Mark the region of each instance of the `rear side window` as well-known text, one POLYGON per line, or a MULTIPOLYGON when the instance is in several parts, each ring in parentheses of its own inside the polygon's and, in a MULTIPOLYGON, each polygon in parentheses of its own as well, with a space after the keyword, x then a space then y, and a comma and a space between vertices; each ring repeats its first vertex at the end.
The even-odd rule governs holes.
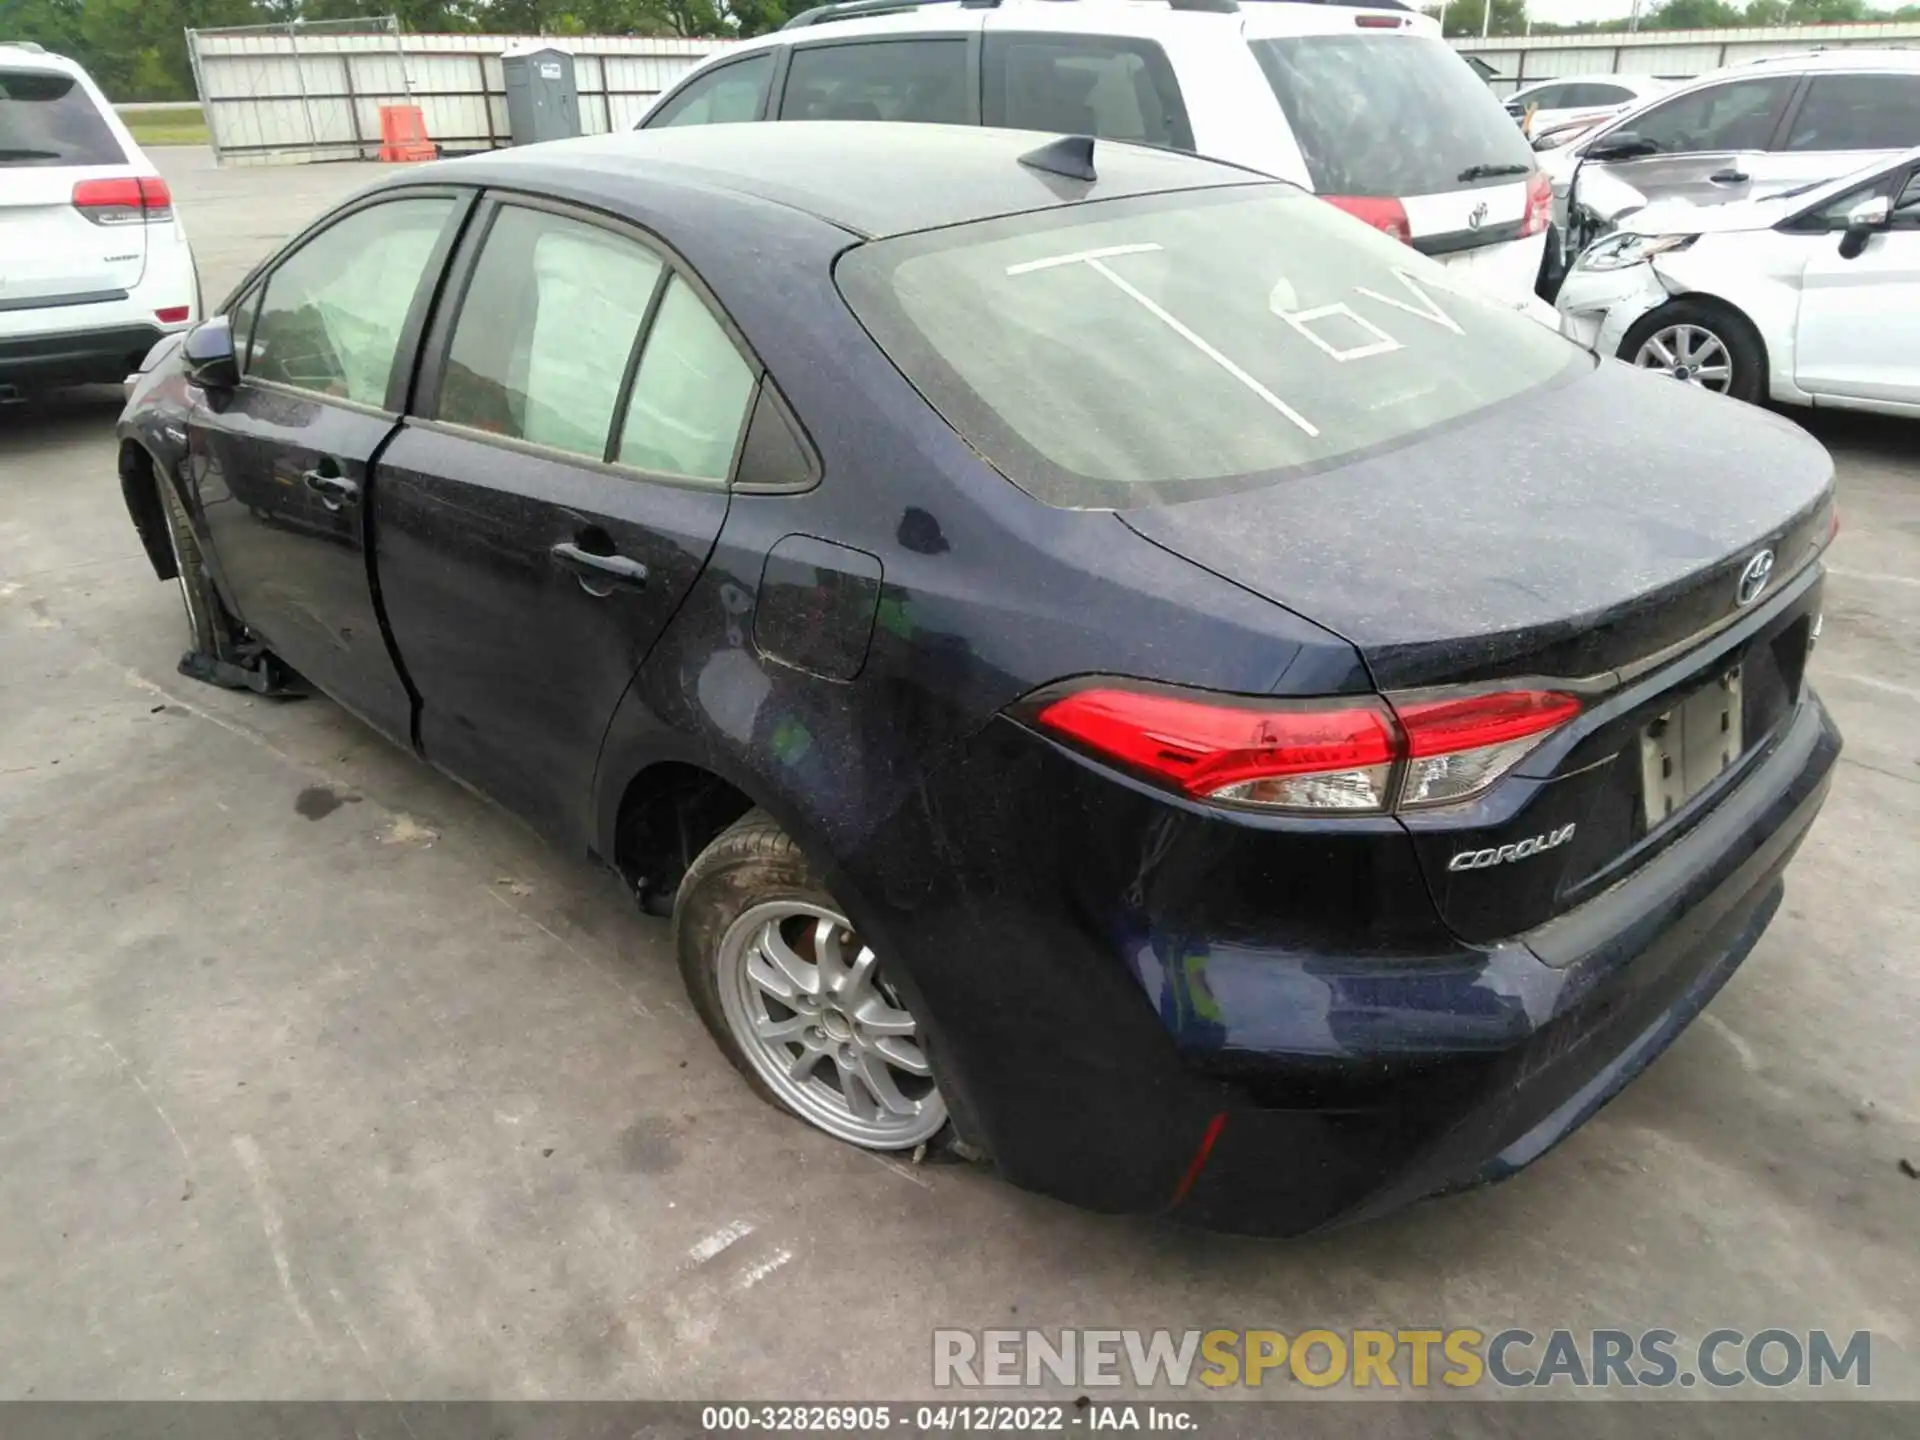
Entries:
POLYGON ((724 483, 754 390, 755 374, 703 300, 677 275, 671 278, 640 358, 617 455, 620 461, 646 470, 724 483))
POLYGON ((1396 33, 1389 35, 1324 35, 1251 41, 1251 46, 1294 132, 1315 190, 1324 195, 1405 198, 1505 182, 1534 169, 1533 153, 1510 116, 1469 66, 1440 39, 1396 33))
POLYGON ((1811 81, 1807 94, 1792 123, 1783 149, 1804 152, 1906 149, 1920 140, 1920 75, 1865 75, 1819 75, 1811 81))
POLYGON ((304 244, 276 268, 267 281, 246 364, 250 376, 368 405, 385 406, 401 336, 424 273, 455 203, 451 198, 402 199, 373 205, 345 217, 304 244))
POLYGON ((1280 472, 1322 467, 1403 442, 1593 363, 1559 335, 1477 292, 1436 263, 1292 187, 1257 185, 1084 204, 870 243, 846 254, 835 271, 843 294, 881 347, 951 426, 1014 482, 1045 503, 1069 507, 1137 506, 1272 483, 1280 472))
POLYGON ((658 256, 631 240, 561 215, 507 206, 492 223, 456 322, 436 412, 441 420, 599 459, 605 454, 623 377, 664 264, 658 256))
POLYGON ((1194 142, 1186 110, 1170 64, 1161 48, 1152 41, 1070 34, 989 33, 982 53, 985 74, 984 123, 991 126, 1083 135, 1193 150, 1194 142))
POLYGON ((791 55, 780 116, 784 120, 856 120, 968 124, 966 42, 957 38, 909 40, 797 47, 791 55))
POLYGON ((1763 150, 1768 146, 1779 114, 1796 84, 1794 77, 1771 77, 1732 82, 1695 91, 1653 107, 1612 134, 1631 132, 1659 147, 1657 153, 1674 154, 1727 150, 1763 150))
POLYGON ((644 118, 640 128, 658 128, 667 126, 751 121, 758 118, 773 66, 773 55, 767 52, 719 67, 695 79, 644 118))
POLYGON ((127 157, 89 95, 74 77, 60 73, 32 70, 0 70, 0 167, 123 165, 127 157))

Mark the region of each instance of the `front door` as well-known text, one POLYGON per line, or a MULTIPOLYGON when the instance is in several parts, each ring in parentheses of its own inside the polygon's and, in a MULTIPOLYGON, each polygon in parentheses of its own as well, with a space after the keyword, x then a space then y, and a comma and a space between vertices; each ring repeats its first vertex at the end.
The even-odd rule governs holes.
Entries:
POLYGON ((1815 252, 1804 272, 1795 355, 1795 383, 1814 395, 1920 404, 1920 169, 1898 172, 1872 190, 1855 191, 1828 208, 1829 221, 1838 227, 1853 208, 1878 194, 1892 196, 1893 206, 1886 229, 1868 236, 1864 250, 1850 259, 1840 254, 1840 233, 1807 237, 1815 252))
POLYGON ((191 423, 191 476, 222 580, 241 619, 274 653, 334 698, 400 743, 411 743, 411 700, 381 632, 366 557, 365 513, 372 463, 397 426, 399 402, 431 278, 439 273, 464 198, 445 192, 385 200, 348 213, 291 251, 265 278, 263 294, 236 317, 243 381, 231 395, 196 394, 191 423))
POLYGON ((450 281, 465 297, 435 322, 420 402, 378 464, 374 525, 383 601, 397 646, 421 699, 420 740, 428 758, 564 841, 585 841, 594 768, 606 725, 636 670, 703 568, 728 510, 730 473, 758 376, 694 284, 635 232, 567 210, 519 202, 497 205, 474 226, 450 281))
POLYGON ((1679 197, 1704 205, 1746 198, 1767 166, 1768 147, 1798 83, 1795 77, 1775 75, 1740 79, 1689 91, 1614 124, 1592 144, 1630 132, 1658 148, 1642 158, 1605 162, 1595 160, 1584 162, 1576 182, 1584 193, 1593 172, 1605 173, 1650 200, 1679 197))

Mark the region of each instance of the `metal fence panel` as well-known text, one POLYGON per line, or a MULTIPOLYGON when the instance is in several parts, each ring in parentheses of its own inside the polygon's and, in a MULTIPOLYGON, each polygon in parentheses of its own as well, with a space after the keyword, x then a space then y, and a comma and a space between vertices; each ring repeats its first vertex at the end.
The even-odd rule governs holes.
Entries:
POLYGON ((501 52, 531 42, 558 46, 575 55, 583 133, 628 129, 658 94, 706 55, 732 42, 664 37, 541 37, 505 35, 403 35, 392 16, 359 20, 187 32, 191 56, 215 153, 222 164, 378 158, 381 140, 379 111, 383 105, 418 104, 429 136, 447 153, 482 151, 509 143, 501 52))

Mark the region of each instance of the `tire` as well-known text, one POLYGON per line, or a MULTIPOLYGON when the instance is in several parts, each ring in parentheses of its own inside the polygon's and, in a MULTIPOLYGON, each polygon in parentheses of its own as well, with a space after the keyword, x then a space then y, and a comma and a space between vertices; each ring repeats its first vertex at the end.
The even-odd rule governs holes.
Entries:
POLYGON ((951 1125, 914 1017, 886 978, 884 966, 860 940, 796 843, 766 813, 755 810, 728 828, 697 856, 679 886, 673 914, 674 946, 688 995, 721 1049, 764 1100, 844 1142, 879 1151, 945 1147, 952 1138, 951 1125))
POLYGON ((1618 351, 1618 358, 1641 367, 1674 374, 1676 366, 1661 359, 1662 351, 1676 362, 1692 358, 1713 362, 1724 354, 1729 372, 1722 384, 1714 374, 1717 362, 1692 367, 1699 373, 1681 379, 1749 403, 1759 403, 1769 393, 1767 349, 1756 327, 1742 314, 1726 304, 1699 297, 1686 297, 1661 305, 1631 326, 1618 351), (1675 333, 1691 338, 1692 354, 1684 355, 1675 333))
POLYGON ((213 586, 183 504, 172 485, 156 474, 153 480, 159 499, 177 572, 177 580, 186 614, 190 654, 214 660, 229 660, 234 652, 233 627, 213 586))

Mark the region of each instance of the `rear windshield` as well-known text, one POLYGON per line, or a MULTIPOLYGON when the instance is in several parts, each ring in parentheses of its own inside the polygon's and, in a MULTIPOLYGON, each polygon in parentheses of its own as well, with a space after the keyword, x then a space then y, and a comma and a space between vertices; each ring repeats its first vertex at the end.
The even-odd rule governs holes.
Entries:
POLYGON ((1291 186, 1257 185, 1083 204, 870 243, 846 254, 835 272, 844 296, 882 348, 955 430, 1013 481, 1043 502, 1064 507, 1125 507, 1225 493, 1397 444, 1591 365, 1590 358, 1548 328, 1474 292, 1435 262, 1291 186))
POLYGON ((126 157, 85 89, 72 77, 62 73, 32 70, 0 70, 0 167, 114 165, 125 163, 126 157))
POLYGON ((1512 117, 1462 58, 1439 39, 1412 35, 1353 34, 1253 40, 1249 43, 1296 134, 1314 190, 1327 195, 1407 198, 1491 184, 1507 184, 1533 168, 1534 158, 1512 117))

